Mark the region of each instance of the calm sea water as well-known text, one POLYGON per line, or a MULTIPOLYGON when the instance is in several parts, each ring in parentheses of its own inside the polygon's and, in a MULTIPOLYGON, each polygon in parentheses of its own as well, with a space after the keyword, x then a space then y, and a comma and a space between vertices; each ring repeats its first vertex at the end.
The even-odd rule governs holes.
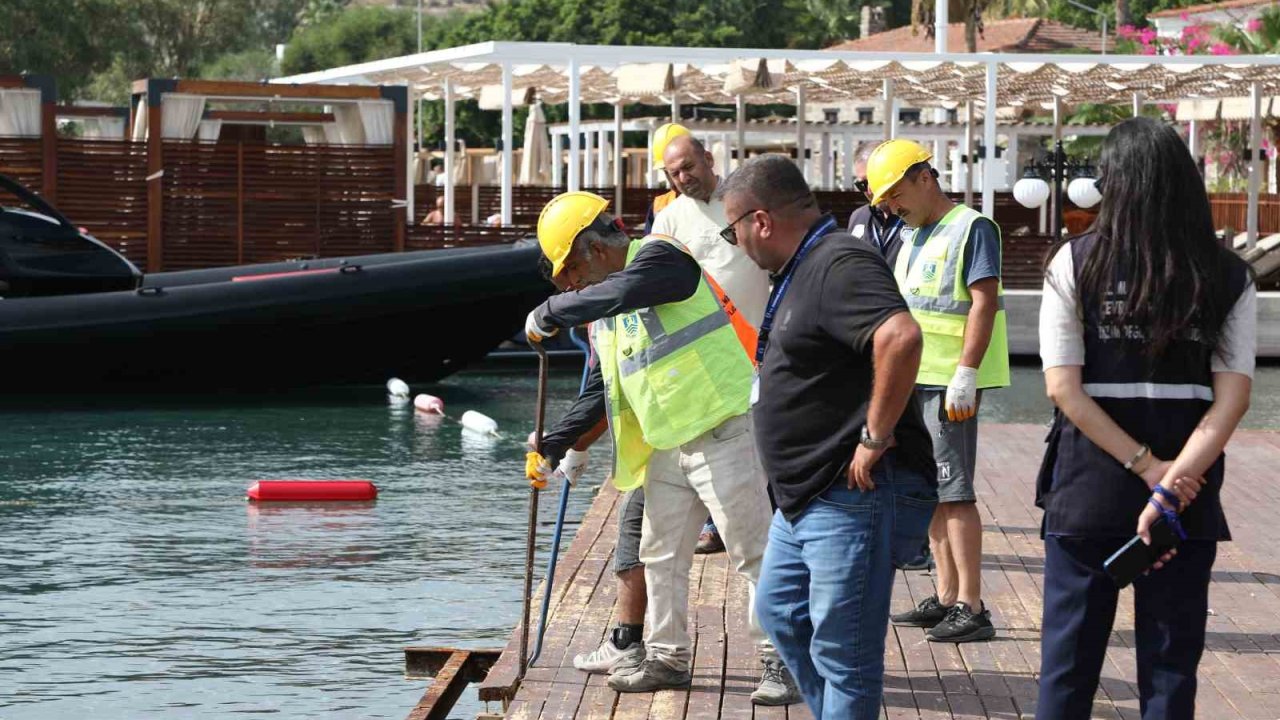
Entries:
MULTIPOLYGON (((445 398, 452 417, 474 408, 497 419, 509 441, 477 441, 450 422, 429 422, 409 409, 388 406, 380 387, 263 397, 61 400, 0 408, 0 720, 55 720, 92 714, 95 718, 181 718, 268 714, 292 718, 404 718, 426 686, 402 679, 402 647, 408 644, 501 647, 519 615, 527 500, 519 441, 532 427, 534 372, 524 370, 461 374, 427 390, 445 398), (376 503, 344 506, 260 506, 244 502, 244 489, 257 478, 351 478, 373 479, 382 491, 376 503)), ((1049 411, 1036 370, 1017 367, 1014 389, 988 395, 983 416, 995 422, 1044 422, 1049 411)), ((1280 409, 1268 401, 1280 388, 1280 368, 1265 368, 1259 375, 1248 426, 1280 428, 1280 409)), ((566 368, 553 374, 549 420, 560 416, 577 387, 577 372, 566 368)), ((590 501, 590 492, 580 487, 572 496, 568 517, 576 522, 590 501)), ((554 513, 554 498, 543 500, 542 549, 546 549, 554 513)), ((453 716, 471 719, 481 707, 470 691, 453 716)), ((596 454, 590 480, 600 481, 607 449, 596 454)))

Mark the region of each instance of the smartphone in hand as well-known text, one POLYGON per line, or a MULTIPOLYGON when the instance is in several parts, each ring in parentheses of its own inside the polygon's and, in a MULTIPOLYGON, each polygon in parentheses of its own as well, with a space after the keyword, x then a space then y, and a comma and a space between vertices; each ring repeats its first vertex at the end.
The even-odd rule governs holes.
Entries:
POLYGON ((1160 517, 1150 526, 1151 544, 1147 545, 1137 534, 1104 562, 1104 569, 1120 589, 1126 587, 1170 550, 1178 546, 1179 538, 1168 525, 1164 518, 1160 517))

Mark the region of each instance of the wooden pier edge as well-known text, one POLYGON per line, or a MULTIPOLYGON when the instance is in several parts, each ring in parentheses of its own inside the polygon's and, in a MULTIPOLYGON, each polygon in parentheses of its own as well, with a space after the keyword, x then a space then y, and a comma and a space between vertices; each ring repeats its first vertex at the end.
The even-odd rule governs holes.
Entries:
MULTIPOLYGON (((693 643, 693 686, 687 690, 621 695, 610 690, 603 675, 586 675, 571 667, 574 654, 596 648, 613 622, 615 585, 612 567, 619 493, 606 484, 592 504, 558 568, 542 657, 517 686, 519 626, 478 688, 480 700, 502 703, 503 718, 534 720, 813 720, 805 705, 776 708, 753 707, 748 697, 759 676, 746 636, 747 586, 725 554, 696 556, 690 576, 689 629, 693 643)), ((1044 446, 1043 426, 983 423, 980 434, 977 484, 979 509, 983 522, 983 595, 998 631, 994 641, 959 645, 927 642, 923 629, 890 627, 886 638, 885 681, 881 718, 929 720, 1033 718, 1038 694, 1044 555, 1039 533, 1040 511, 1034 507, 1034 477, 1044 446)), ((1220 545, 1212 580, 1206 649, 1200 666, 1196 716, 1225 720, 1278 720, 1280 709, 1280 554, 1274 553, 1274 507, 1280 507, 1280 432, 1240 431, 1229 444, 1223 503, 1235 540, 1220 545)), ((1091 717, 1124 720, 1140 716, 1135 660, 1132 589, 1123 592, 1091 717)), ((898 572, 890 611, 901 612, 936 591, 927 572, 898 572)))

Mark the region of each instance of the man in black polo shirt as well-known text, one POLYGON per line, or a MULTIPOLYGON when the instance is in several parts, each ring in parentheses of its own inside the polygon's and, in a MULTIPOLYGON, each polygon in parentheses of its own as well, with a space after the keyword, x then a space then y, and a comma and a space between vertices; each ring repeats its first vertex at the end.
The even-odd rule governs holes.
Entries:
POLYGON ((779 507, 774 516, 757 593, 756 611, 817 719, 877 719, 881 704, 884 646, 895 560, 912 557, 923 542, 936 500, 936 464, 913 386, 923 348, 921 335, 884 260, 869 245, 838 229, 834 218, 822 215, 802 175, 791 161, 780 156, 763 156, 747 162, 718 189, 731 222, 721 234, 726 241, 740 244, 755 263, 773 274, 773 288, 760 335, 760 369, 753 407, 758 451, 779 507))

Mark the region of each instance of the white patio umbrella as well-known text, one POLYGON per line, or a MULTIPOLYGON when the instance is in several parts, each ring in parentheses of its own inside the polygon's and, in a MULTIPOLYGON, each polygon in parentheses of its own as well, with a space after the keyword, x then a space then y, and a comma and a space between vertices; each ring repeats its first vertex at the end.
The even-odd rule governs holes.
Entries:
POLYGON ((522 185, 539 185, 548 183, 550 155, 551 151, 545 116, 541 103, 536 103, 530 108, 524 131, 523 149, 518 178, 518 183, 522 185))

